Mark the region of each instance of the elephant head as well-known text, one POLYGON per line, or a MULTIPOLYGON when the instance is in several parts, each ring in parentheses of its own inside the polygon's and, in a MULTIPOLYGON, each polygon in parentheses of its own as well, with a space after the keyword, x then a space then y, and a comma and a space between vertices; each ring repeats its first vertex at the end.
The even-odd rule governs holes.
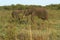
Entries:
POLYGON ((24 13, 25 13, 25 16, 27 16, 31 15, 33 11, 31 10, 33 9, 26 9, 24 13))

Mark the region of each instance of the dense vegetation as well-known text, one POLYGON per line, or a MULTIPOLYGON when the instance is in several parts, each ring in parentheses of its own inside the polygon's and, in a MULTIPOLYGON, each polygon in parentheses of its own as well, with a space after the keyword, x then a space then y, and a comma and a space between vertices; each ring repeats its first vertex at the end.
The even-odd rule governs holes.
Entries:
POLYGON ((23 20, 22 23, 18 23, 20 22, 15 19, 13 19, 11 15, 13 9, 14 10, 18 9, 22 10, 26 9, 30 7, 43 7, 39 5, 26 5, 16 4, 18 5, 4 6, 0 6, 0 40, 60 40, 60 4, 55 4, 51 5, 43 6, 44 7, 47 9, 48 15, 48 21, 46 20, 47 21, 42 21, 42 20, 36 17, 34 17, 34 21, 37 23, 33 24, 30 23, 32 23, 30 19, 30 15, 29 17, 29 21, 27 24, 26 21, 27 18, 25 17, 22 19, 20 20, 23 20), (12 21, 13 20, 15 21, 12 21))
MULTIPOLYGON (((43 7, 40 5, 28 5, 16 4, 17 5, 11 4, 13 5, 5 6, 0 6, 0 10, 5 10, 3 9, 8 10, 20 9, 22 10, 23 8, 23 10, 28 8, 31 7, 43 7)), ((60 8, 60 4, 53 4, 49 5, 43 6, 44 7, 52 9, 59 10, 60 8)))

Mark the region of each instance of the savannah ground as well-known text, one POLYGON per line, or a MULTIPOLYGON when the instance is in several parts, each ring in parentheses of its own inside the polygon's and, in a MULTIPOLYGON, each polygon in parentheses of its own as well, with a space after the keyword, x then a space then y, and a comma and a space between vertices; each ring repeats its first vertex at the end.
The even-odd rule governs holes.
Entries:
MULTIPOLYGON (((57 10, 47 9, 48 15, 48 21, 46 20, 47 21, 42 21, 42 20, 36 17, 34 17, 34 21, 37 23, 31 25, 32 21, 31 23, 30 16, 29 17, 29 22, 25 24, 26 23, 21 23, 20 25, 20 23, 15 20, 17 19, 13 19, 11 15, 11 12, 13 11, 9 10, 0 10, 0 40, 60 40, 60 10, 57 10), (15 21, 12 21, 13 20, 15 21)), ((26 17, 20 20, 25 20, 26 22, 26 17)))

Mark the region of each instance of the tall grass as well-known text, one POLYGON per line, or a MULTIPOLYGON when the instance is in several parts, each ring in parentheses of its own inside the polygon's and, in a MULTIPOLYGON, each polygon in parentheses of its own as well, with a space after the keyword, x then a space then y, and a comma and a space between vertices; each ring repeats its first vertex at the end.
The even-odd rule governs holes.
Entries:
MULTIPOLYGON (((34 19, 35 23, 31 25, 32 21, 31 23, 30 16, 29 17, 29 22, 25 24, 26 23, 21 23, 21 24, 16 21, 15 22, 15 18, 13 22, 12 20, 13 18, 11 16, 11 12, 13 11, 9 10, 0 10, 0 40, 60 40, 60 10, 51 10, 47 9, 48 15, 48 21, 44 21, 44 22, 40 19, 39 19, 36 17, 34 17, 34 19)), ((20 20, 25 20, 25 22, 27 18, 25 17, 26 18, 20 20)))

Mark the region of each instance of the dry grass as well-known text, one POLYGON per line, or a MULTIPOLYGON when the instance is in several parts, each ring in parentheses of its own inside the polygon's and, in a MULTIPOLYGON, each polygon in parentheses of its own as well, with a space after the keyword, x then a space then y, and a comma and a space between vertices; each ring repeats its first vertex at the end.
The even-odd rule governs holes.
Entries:
MULTIPOLYGON (((36 16, 34 19, 34 20, 36 23, 31 25, 31 20, 29 20, 28 24, 22 24, 24 23, 21 24, 16 21, 13 22, 12 19, 11 15, 11 11, 3 10, 1 10, 0 13, 0 40, 60 40, 60 10, 47 10, 49 14, 48 13, 49 19, 50 20, 43 22, 40 18, 39 20, 36 16)), ((25 18, 23 19, 21 20, 23 20, 27 19, 25 18)), ((29 17, 29 19, 30 19, 30 18, 29 17)))

